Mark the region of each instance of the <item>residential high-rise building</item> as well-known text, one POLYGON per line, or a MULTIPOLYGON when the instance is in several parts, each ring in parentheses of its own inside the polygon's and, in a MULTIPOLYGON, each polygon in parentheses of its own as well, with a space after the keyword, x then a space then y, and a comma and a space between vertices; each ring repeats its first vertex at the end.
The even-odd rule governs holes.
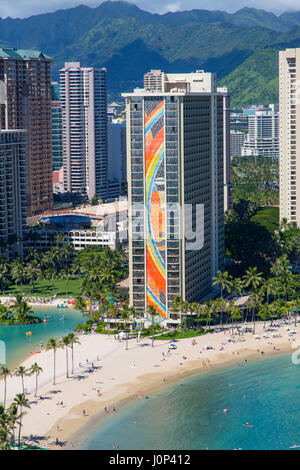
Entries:
POLYGON ((147 90, 155 91, 159 92, 163 91, 164 85, 164 76, 165 74, 159 70, 151 70, 151 71, 145 74, 144 77, 144 89, 147 90))
POLYGON ((172 313, 171 305, 177 295, 190 302, 199 301, 212 291, 212 279, 218 271, 223 269, 224 253, 224 97, 228 90, 217 91, 215 74, 198 71, 190 74, 165 74, 161 92, 155 88, 137 89, 132 93, 122 94, 126 99, 128 197, 129 201, 130 302, 143 317, 150 304, 169 323, 178 321, 179 314, 172 313))
POLYGON ((296 222, 300 227, 300 186, 299 182, 300 172, 300 143, 296 136, 299 134, 300 116, 300 104, 299 100, 300 82, 300 48, 295 49, 289 49, 279 52, 279 88, 280 142, 279 172, 280 194, 280 219, 286 218, 288 222, 296 222))
POLYGON ((60 70, 60 86, 63 124, 64 183, 65 191, 87 195, 91 200, 96 193, 101 198, 106 198, 108 194, 107 145, 107 103, 106 80, 106 68, 81 67, 79 62, 66 63, 64 68, 60 70))
POLYGON ((22 257, 23 246, 22 243, 24 232, 26 228, 26 179, 27 149, 26 132, 22 130, 0 130, 0 174, 1 178, 0 193, 0 254, 10 254, 16 252, 22 257))
POLYGON ((51 112, 52 134, 52 154, 53 168, 53 172, 59 172, 63 165, 63 147, 62 124, 62 109, 60 99, 60 88, 58 82, 51 82, 51 112))
POLYGON ((0 126, 1 130, 22 129, 27 130, 26 201, 28 216, 33 216, 52 208, 52 158, 51 135, 51 74, 50 65, 52 59, 40 51, 34 51, 4 48, 0 50, 0 126))
POLYGON ((242 148, 242 156, 265 157, 271 158, 273 160, 278 160, 279 156, 279 120, 278 105, 269 105, 269 107, 262 110, 256 110, 254 114, 248 114, 248 132, 242 148))
POLYGON ((246 136, 247 135, 243 132, 238 131, 234 130, 230 130, 230 142, 231 140, 230 149, 230 153, 231 157, 241 157, 242 153, 242 148, 244 144, 246 136))
POLYGON ((230 135, 230 120, 231 116, 230 99, 230 94, 226 88, 217 88, 217 92, 223 96, 223 148, 224 156, 223 154, 224 176, 224 210, 225 212, 232 208, 232 191, 230 179, 231 173, 231 165, 230 148, 231 144, 230 135))
POLYGON ((108 165, 109 197, 118 197, 123 193, 126 187, 127 178, 126 165, 126 121, 114 122, 108 124, 108 165))
POLYGON ((60 101, 51 101, 51 109, 52 131, 52 151, 53 171, 58 171, 62 168, 63 164, 63 146, 62 123, 62 109, 60 101))

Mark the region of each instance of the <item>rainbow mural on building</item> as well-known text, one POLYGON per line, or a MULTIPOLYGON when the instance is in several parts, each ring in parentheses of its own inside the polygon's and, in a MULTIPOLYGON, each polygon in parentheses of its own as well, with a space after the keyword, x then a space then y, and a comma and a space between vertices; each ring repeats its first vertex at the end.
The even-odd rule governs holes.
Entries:
POLYGON ((160 315, 166 318, 166 303, 167 293, 166 270, 166 232, 165 223, 166 217, 165 196, 166 192, 165 181, 165 138, 164 119, 165 111, 164 102, 159 98, 153 98, 144 100, 144 122, 145 144, 145 176, 146 198, 146 253, 147 305, 153 305, 160 315))

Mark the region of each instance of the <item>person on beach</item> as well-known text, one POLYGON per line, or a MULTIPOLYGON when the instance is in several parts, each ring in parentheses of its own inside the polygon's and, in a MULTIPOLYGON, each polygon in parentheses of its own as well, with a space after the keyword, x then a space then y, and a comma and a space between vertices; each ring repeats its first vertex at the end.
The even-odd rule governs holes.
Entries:
POLYGON ((85 409, 83 409, 83 416, 87 415, 86 414, 85 409))

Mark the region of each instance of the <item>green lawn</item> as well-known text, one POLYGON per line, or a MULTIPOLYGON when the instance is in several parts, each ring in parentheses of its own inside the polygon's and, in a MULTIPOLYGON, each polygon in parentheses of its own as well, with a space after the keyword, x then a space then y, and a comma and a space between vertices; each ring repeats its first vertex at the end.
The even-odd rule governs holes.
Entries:
POLYGON ((199 336, 201 336, 206 333, 200 330, 199 331, 191 329, 189 329, 184 332, 184 334, 180 331, 171 332, 167 334, 162 335, 155 338, 155 339, 160 340, 169 340, 176 339, 193 338, 199 336))
MULTIPOLYGON (((30 284, 23 284, 23 291, 25 296, 34 295, 32 296, 51 297, 53 294, 53 290, 52 281, 44 280, 39 280, 34 283, 34 289, 31 294, 30 288, 30 284)), ((69 290, 68 297, 75 297, 80 294, 80 290, 81 280, 78 278, 74 278, 69 280, 69 290)), ((66 280, 62 279, 55 280, 55 289, 57 297, 67 297, 66 288, 66 280)), ((11 285, 4 294, 11 295, 15 295, 16 293, 20 293, 20 287, 15 285, 11 285)))

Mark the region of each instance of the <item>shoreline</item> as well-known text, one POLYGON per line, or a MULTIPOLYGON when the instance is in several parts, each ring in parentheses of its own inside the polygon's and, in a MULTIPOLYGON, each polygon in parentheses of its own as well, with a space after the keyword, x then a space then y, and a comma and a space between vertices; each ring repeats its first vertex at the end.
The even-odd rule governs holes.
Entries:
MULTIPOLYGON (((106 413, 102 410, 97 412, 91 416, 82 417, 81 422, 78 426, 77 430, 67 433, 63 436, 68 442, 65 446, 59 447, 53 444, 50 446, 50 450, 81 450, 84 442, 81 435, 91 436, 95 430, 103 424, 106 419, 110 419, 112 413, 106 413)), ((209 369, 204 370, 203 368, 171 375, 167 378, 167 382, 163 384, 160 380, 148 386, 142 390, 146 396, 152 393, 155 394, 178 383, 183 380, 196 376, 205 375, 220 370, 233 367, 233 363, 228 360, 227 361, 212 365, 209 369)), ((137 393, 132 393, 126 397, 122 394, 114 400, 112 400, 105 406, 113 406, 116 408, 117 412, 134 403, 137 398, 137 393)), ((57 424, 50 430, 49 434, 51 437, 57 434, 57 425, 60 427, 64 426, 69 417, 67 417, 55 423, 57 424)), ((250 356, 245 356, 249 361, 249 363, 258 361, 261 357, 252 357, 255 354, 251 354, 252 361, 250 360, 250 356)), ((281 355, 276 351, 266 357, 285 355, 287 352, 280 351, 281 355)), ((80 405, 89 410, 89 405, 93 406, 93 402, 88 402, 88 401, 80 405)), ((238 360, 236 360, 234 365, 238 364, 238 360)), ((75 408, 71 412, 76 413, 75 408)), ((143 380, 143 376, 139 378, 143 380)))
MULTIPOLYGON (((242 336, 235 336, 229 341, 231 334, 230 329, 193 338, 197 344, 193 346, 190 338, 176 341, 177 350, 167 351, 171 342, 156 340, 154 348, 151 347, 151 338, 141 342, 129 339, 129 350, 125 351, 125 342, 120 342, 108 335, 85 335, 78 337, 82 344, 74 348, 75 372, 71 379, 65 379, 66 362, 64 349, 57 351, 57 378, 56 385, 51 385, 53 356, 51 351, 41 353, 38 362, 46 372, 39 379, 40 384, 38 395, 44 399, 34 398, 34 378, 25 378, 26 385, 28 391, 31 408, 24 417, 23 437, 30 442, 30 435, 36 436, 41 446, 47 445, 51 449, 79 449, 83 442, 82 435, 89 435, 112 413, 104 414, 104 408, 114 407, 118 410, 134 402, 138 394, 146 395, 160 390, 188 377, 243 364, 252 361, 263 360, 277 354, 292 352, 292 342, 296 341, 300 342, 300 325, 290 325, 290 329, 298 332, 292 336, 286 329, 287 324, 275 329, 280 333, 281 337, 271 337, 271 333, 267 333, 268 338, 263 338, 265 331, 262 324, 257 324, 258 339, 251 333, 246 333, 242 336), (62 447, 55 445, 56 438, 63 443, 62 447), (204 346, 210 344, 215 348, 207 351, 204 346), (91 364, 95 367, 91 371, 91 364)), ((8 381, 8 393, 12 394, 11 382, 15 383, 15 391, 20 392, 17 377, 8 381)), ((30 357, 23 363, 27 367, 37 359, 30 357)), ((3 389, 0 382, 0 397, 2 397, 3 389)))
POLYGON ((94 400, 84 401, 79 405, 71 409, 67 416, 57 421, 47 434, 50 446, 50 450, 78 450, 82 448, 83 440, 82 435, 91 436, 93 433, 104 421, 112 416, 113 412, 105 413, 103 407, 115 407, 117 411, 133 404, 136 399, 138 394, 141 393, 146 396, 152 393, 158 393, 164 389, 186 379, 204 374, 209 374, 216 371, 237 366, 246 359, 249 363, 254 362, 275 356, 286 355, 290 350, 290 345, 285 343, 277 344, 276 350, 265 348, 264 356, 250 349, 243 349, 239 351, 239 356, 230 357, 220 354, 216 362, 212 363, 206 367, 200 366, 197 360, 197 364, 190 364, 191 368, 180 371, 170 371, 165 373, 166 381, 162 383, 161 373, 154 373, 138 376, 135 383, 122 384, 122 387, 127 387, 126 391, 120 392, 114 397, 100 403, 94 400), (61 446, 55 445, 55 441, 56 437, 68 444, 61 446), (84 408, 87 412, 87 416, 82 416, 81 411, 84 408), (57 431, 57 426, 59 426, 60 432, 57 431))

